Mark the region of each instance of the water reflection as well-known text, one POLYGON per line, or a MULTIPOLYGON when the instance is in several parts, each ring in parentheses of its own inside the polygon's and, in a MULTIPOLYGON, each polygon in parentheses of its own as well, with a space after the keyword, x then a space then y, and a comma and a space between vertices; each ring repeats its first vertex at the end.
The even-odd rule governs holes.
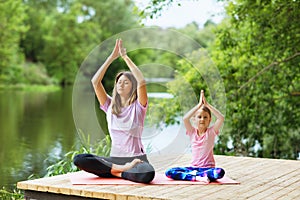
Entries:
POLYGON ((169 99, 175 97, 173 95, 169 93, 155 92, 150 92, 152 93, 148 93, 148 97, 151 98, 165 98, 169 99))
POLYGON ((0 187, 4 186, 8 187, 16 183, 17 181, 25 179, 32 174, 36 174, 39 176, 43 176, 47 167, 58 157, 62 157, 63 154, 69 151, 75 142, 76 138, 76 133, 72 115, 72 109, 71 105, 72 99, 72 88, 66 89, 54 92, 35 92, 13 91, 8 90, 0 92, 0 127, 1 125, 0 139, 1 143, 0 148, 0 187))

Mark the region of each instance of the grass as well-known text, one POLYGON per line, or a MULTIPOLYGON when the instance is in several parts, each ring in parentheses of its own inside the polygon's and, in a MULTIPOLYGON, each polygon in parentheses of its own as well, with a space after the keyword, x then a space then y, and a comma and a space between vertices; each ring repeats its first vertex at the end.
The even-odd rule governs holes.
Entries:
POLYGON ((24 200, 24 195, 22 191, 17 189, 15 189, 12 191, 7 190, 4 186, 1 190, 0 188, 0 194, 1 200, 22 200, 20 199, 24 200))
POLYGON ((44 92, 48 92, 57 91, 61 89, 61 87, 56 85, 29 85, 25 84, 7 85, 3 84, 1 85, 0 86, 0 91, 3 90, 14 90, 30 92, 37 92, 35 91, 44 92))
POLYGON ((78 154, 88 153, 97 155, 102 156, 109 156, 111 144, 110 138, 108 135, 104 138, 98 142, 93 145, 91 144, 89 136, 86 138, 84 133, 80 130, 78 131, 80 138, 80 142, 81 140, 80 147, 76 150, 72 150, 68 152, 65 154, 63 159, 57 160, 56 164, 50 165, 47 169, 47 174, 44 176, 47 177, 78 171, 78 167, 74 166, 73 161, 74 157, 78 154))

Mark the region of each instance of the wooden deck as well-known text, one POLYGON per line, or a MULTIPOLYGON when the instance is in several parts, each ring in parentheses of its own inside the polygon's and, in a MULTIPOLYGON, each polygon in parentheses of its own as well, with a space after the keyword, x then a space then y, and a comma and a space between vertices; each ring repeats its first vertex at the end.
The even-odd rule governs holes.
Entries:
MULTIPOLYGON (((124 200, 139 199, 143 200, 170 199, 256 199, 300 199, 300 161, 290 160, 267 159, 244 157, 220 156, 215 156, 218 167, 224 168, 227 176, 241 183, 237 185, 71 185, 68 174, 52 177, 18 182, 17 187, 25 191, 25 199, 41 199, 45 200, 50 199, 54 200, 67 199, 77 200, 84 199, 103 199, 124 200)), ((162 172, 167 168, 171 166, 187 166, 190 160, 190 155, 185 155, 174 158, 149 158, 157 171, 162 172)))

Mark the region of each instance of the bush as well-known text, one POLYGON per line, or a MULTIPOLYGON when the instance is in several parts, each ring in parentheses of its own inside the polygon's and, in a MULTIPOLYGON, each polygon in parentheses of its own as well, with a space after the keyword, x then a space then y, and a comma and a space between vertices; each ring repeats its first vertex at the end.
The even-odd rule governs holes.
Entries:
POLYGON ((90 143, 90 139, 88 135, 87 139, 84 134, 79 130, 79 134, 81 139, 80 146, 78 150, 72 150, 68 152, 65 154, 63 159, 61 160, 57 160, 57 162, 47 168, 47 174, 44 176, 47 177, 63 174, 67 174, 66 173, 78 171, 78 168, 73 164, 73 160, 76 155, 79 154, 85 153, 89 153, 101 156, 109 156, 111 144, 110 138, 108 135, 103 139, 97 143, 93 145, 90 143))
POLYGON ((4 188, 0 189, 0 194, 1 200, 22 200, 24 199, 24 195, 20 190, 16 189, 15 189, 12 191, 10 191, 3 187, 4 188))
POLYGON ((26 84, 30 84, 45 85, 50 85, 54 83, 55 81, 48 76, 45 66, 39 63, 38 64, 34 63, 26 63, 23 68, 23 70, 24 80, 26 84))

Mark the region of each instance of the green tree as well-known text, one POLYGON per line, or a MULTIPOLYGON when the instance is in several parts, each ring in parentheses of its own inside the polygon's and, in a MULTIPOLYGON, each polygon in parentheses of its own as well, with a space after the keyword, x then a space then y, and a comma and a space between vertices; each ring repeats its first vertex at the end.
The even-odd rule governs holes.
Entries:
POLYGON ((26 7, 23 6, 21 0, 9 0, 5 1, 0 1, 0 25, 1 29, 0 36, 0 83, 17 82, 20 77, 21 79, 21 70, 18 66, 23 60, 23 55, 19 47, 19 43, 22 36, 27 30, 28 27, 23 23, 26 18, 26 12, 25 14, 26 7))
POLYGON ((84 21, 79 23, 79 16, 85 15, 84 14, 81 9, 83 5, 80 3, 73 3, 67 12, 60 12, 58 11, 47 17, 42 28, 47 30, 43 36, 43 43, 44 47, 40 53, 40 59, 45 65, 50 76, 55 78, 59 84, 64 85, 73 83, 77 70, 84 58, 92 47, 91 45, 96 43, 98 39, 97 36, 102 32, 95 23, 88 22, 84 21))
POLYGON ((237 154, 277 158, 291 158, 296 159, 300 148, 299 123, 299 111, 300 106, 298 93, 300 89, 299 73, 300 49, 299 50, 300 39, 299 35, 300 27, 297 22, 300 15, 298 11, 300 7, 300 2, 296 1, 246 1, 238 0, 230 2, 227 7, 227 13, 229 18, 218 30, 216 43, 212 52, 213 57, 221 72, 226 86, 228 102, 228 112, 227 122, 231 139, 233 140, 234 150, 237 154), (257 144, 261 147, 256 151, 257 144))
MULTIPOLYGON (((162 12, 173 4, 175 3, 174 0, 151 0, 145 8, 141 10, 135 6, 136 10, 142 18, 150 17, 152 20, 152 18, 156 18, 160 16, 162 12)), ((176 2, 178 6, 181 6, 180 1, 177 0, 176 2)))
MULTIPOLYGON (((216 147, 216 153, 232 153, 238 155, 258 156, 263 157, 296 159, 300 150, 300 126, 300 105, 299 101, 300 87, 300 46, 300 27, 298 21, 300 17, 300 2, 292 0, 262 1, 231 0, 226 3, 227 18, 219 25, 215 31, 216 38, 213 45, 208 46, 209 53, 219 70, 225 85, 227 98, 225 126, 216 147), (232 142, 233 149, 229 149, 228 142, 232 142)), ((196 93, 206 85, 199 84, 199 73, 192 73, 193 69, 186 63, 177 68, 179 75, 189 81, 196 93)), ((152 17, 174 2, 170 0, 152 1, 142 14, 149 12, 152 17), (152 3, 157 5, 151 7, 152 3)), ((174 102, 169 109, 175 118, 178 104, 174 102)), ((174 85, 178 88, 180 80, 176 79, 174 85)))
MULTIPOLYGON (((50 27, 45 28, 44 23, 47 17, 52 14, 56 10, 59 5, 60 1, 56 0, 28 0, 23 2, 23 7, 27 7, 26 14, 28 16, 24 22, 29 28, 29 29, 23 37, 21 41, 20 46, 24 51, 27 61, 38 62, 40 57, 41 51, 44 47, 43 35, 48 32, 50 27)), ((60 7, 66 7, 66 1, 61 1, 60 7)))
POLYGON ((31 0, 24 1, 24 5, 28 5, 28 19, 26 22, 30 28, 20 46, 24 49, 27 60, 37 63, 40 62, 44 64, 49 75, 56 80, 58 84, 63 85, 72 84, 74 80, 77 71, 83 61, 90 51, 102 41, 113 35, 130 28, 137 27, 137 18, 131 12, 133 5, 132 1, 116 1, 118 0, 110 1, 74 0, 55 1, 45 0, 31 0))
POLYGON ((201 29, 198 24, 195 22, 188 24, 183 28, 181 29, 178 30, 192 38, 204 48, 207 48, 213 42, 215 38, 214 29, 216 28, 216 24, 210 20, 208 20, 204 25, 203 29, 202 27, 201 29))

